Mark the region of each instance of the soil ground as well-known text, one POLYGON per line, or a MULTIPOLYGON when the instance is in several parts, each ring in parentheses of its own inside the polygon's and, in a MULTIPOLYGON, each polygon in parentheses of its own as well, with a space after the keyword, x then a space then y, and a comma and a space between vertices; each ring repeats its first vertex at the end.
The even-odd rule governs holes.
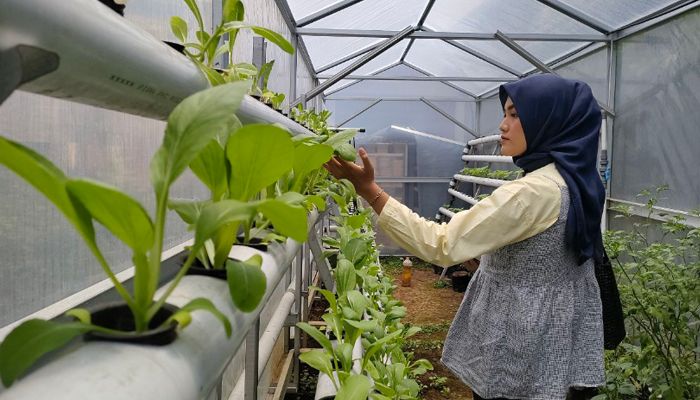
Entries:
POLYGON ((419 381, 424 388, 421 393, 421 398, 428 400, 441 400, 445 399, 464 400, 472 400, 472 391, 465 385, 444 366, 440 362, 442 347, 451 322, 461 302, 464 293, 454 292, 450 286, 444 287, 434 284, 438 281, 439 275, 435 274, 431 265, 413 258, 412 278, 410 287, 402 287, 400 282, 401 262, 400 257, 382 257, 381 261, 385 272, 390 276, 394 277, 397 288, 394 293, 395 297, 404 303, 407 309, 407 315, 402 321, 423 327, 423 331, 408 340, 405 351, 414 351, 414 359, 425 358, 433 364, 434 370, 420 377, 419 381))

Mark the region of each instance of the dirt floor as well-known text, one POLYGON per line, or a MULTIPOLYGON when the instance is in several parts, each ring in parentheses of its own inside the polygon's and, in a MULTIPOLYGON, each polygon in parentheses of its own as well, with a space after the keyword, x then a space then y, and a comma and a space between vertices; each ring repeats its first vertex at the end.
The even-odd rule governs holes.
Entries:
POLYGON ((446 399, 465 400, 472 399, 472 391, 439 362, 442 351, 442 346, 451 322, 462 300, 463 293, 454 292, 450 286, 442 287, 437 283, 439 276, 434 273, 431 265, 413 259, 412 279, 410 288, 400 286, 401 259, 397 257, 383 257, 381 261, 385 271, 389 275, 395 277, 397 286, 394 296, 403 302, 407 309, 407 316, 402 321, 423 327, 423 331, 408 340, 405 351, 413 351, 416 359, 425 358, 433 364, 434 370, 427 373, 418 380, 424 388, 421 393, 422 398, 428 400, 441 400, 446 399))

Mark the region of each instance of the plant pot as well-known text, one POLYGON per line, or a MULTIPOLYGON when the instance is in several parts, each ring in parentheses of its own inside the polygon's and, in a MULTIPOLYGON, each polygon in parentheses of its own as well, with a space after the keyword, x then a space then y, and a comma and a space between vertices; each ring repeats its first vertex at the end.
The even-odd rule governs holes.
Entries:
POLYGON ((184 55, 185 47, 184 45, 179 43, 168 41, 162 41, 170 47, 179 52, 179 53, 184 55))
POLYGON ((134 320, 132 312, 126 304, 121 302, 107 304, 103 307, 92 312, 91 317, 92 323, 106 328, 118 330, 124 332, 119 334, 112 334, 94 331, 86 333, 84 337, 86 341, 104 341, 124 343, 154 345, 155 346, 163 346, 172 343, 177 337, 177 323, 173 322, 165 327, 160 325, 176 312, 180 308, 166 303, 162 306, 151 320, 149 326, 149 330, 142 332, 135 332, 134 320))
MULTIPOLYGON (((226 281, 227 279, 227 272, 225 268, 217 269, 207 268, 196 258, 186 273, 186 275, 191 275, 206 276, 226 281)), ((180 262, 180 266, 184 265, 185 262, 189 254, 185 253, 182 257, 180 262)), ((230 260, 241 261, 235 258, 229 257, 230 260)))
POLYGON ((457 271, 452 274, 451 278, 453 290, 461 293, 465 292, 472 276, 472 274, 467 271, 457 271))
POLYGON ((124 12, 125 6, 124 4, 118 4, 116 3, 112 0, 99 0, 100 2, 122 16, 124 16, 124 12))
POLYGON ((268 244, 263 242, 260 238, 251 238, 249 239, 249 243, 243 243, 244 239, 244 236, 240 235, 237 238, 238 244, 256 249, 265 252, 268 250, 268 244))

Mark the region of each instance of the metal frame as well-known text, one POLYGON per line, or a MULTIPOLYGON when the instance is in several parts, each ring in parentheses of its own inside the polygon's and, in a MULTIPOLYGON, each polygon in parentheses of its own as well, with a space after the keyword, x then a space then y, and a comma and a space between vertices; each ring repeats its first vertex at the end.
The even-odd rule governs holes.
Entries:
POLYGON ((334 67, 356 58, 373 50, 381 43, 376 43, 370 46, 352 53, 342 58, 330 63, 323 66, 316 70, 316 73, 321 73, 326 71, 334 67))
MULTIPOLYGON (((397 35, 400 31, 372 30, 342 29, 300 28, 296 30, 300 35, 309 36, 348 37, 362 37, 391 38, 397 35)), ((508 35, 515 40, 526 41, 559 41, 570 42, 605 41, 609 40, 606 35, 588 34, 554 34, 532 33, 509 33, 508 35)), ((490 33, 448 32, 415 31, 408 37, 416 39, 441 39, 464 40, 496 40, 495 35, 490 33)))
POLYGON ((416 27, 409 26, 399 32, 390 38, 384 41, 371 51, 349 66, 345 68, 326 81, 307 92, 305 96, 307 100, 315 97, 324 92, 324 90, 332 86, 343 78, 375 58, 396 44, 415 31, 416 27))
POLYGON ((475 131, 468 127, 448 113, 440 108, 436 105, 425 98, 421 98, 421 101, 440 114, 452 122, 456 125, 470 134, 476 138, 479 135, 475 131))
MULTIPOLYGON (((441 82, 455 90, 467 95, 474 99, 478 99, 476 95, 460 87, 449 82, 441 82)), ((416 71, 424 74, 428 76, 434 76, 433 74, 427 71, 420 68, 409 62, 403 62, 403 66, 404 65, 416 71)))
MULTIPOLYGON (((436 0, 428 0, 428 1, 420 18, 419 19, 417 26, 418 29, 421 30, 423 29, 423 25, 429 14, 436 0)), ((415 39, 411 38, 408 45, 401 56, 399 62, 403 62, 411 48, 415 39)))
MULTIPOLYGON (((454 81, 477 82, 499 82, 514 81, 519 78, 514 77, 508 77, 504 78, 500 77, 470 77, 448 76, 426 76, 422 77, 412 76, 387 76, 365 75, 348 75, 344 77, 344 79, 365 80, 377 80, 400 81, 454 81)), ((329 79, 333 76, 318 76, 319 79, 329 79)))
POLYGON ((338 3, 325 8, 318 11, 299 20, 295 25, 299 28, 305 26, 343 10, 349 7, 358 3, 362 2, 364 0, 345 0, 338 3))
POLYGON ((382 99, 377 99, 367 106, 362 109, 336 125, 341 126, 342 126, 346 124, 360 115, 372 108, 376 105, 382 101, 382 99))
POLYGON ((604 34, 608 34, 616 29, 599 20, 573 7, 558 0, 535 0, 553 9, 562 14, 604 34))
MULTIPOLYGON (((274 0, 289 30, 292 37, 298 34, 295 21, 292 13, 286 0, 274 0)), ((315 71, 303 39, 300 36, 297 41, 296 51, 300 54, 308 70, 312 77, 315 77, 315 71)))
MULTIPOLYGON (((350 87, 356 84, 362 82, 360 81, 354 81, 338 88, 332 90, 327 93, 323 95, 327 97, 342 90, 350 87)), ((371 75, 375 75, 379 74, 399 65, 401 64, 397 62, 395 62, 379 69, 371 74, 371 75)))
MULTIPOLYGON (((419 97, 383 97, 379 98, 375 97, 351 96, 347 96, 331 97, 326 96, 325 101, 374 101, 380 99, 387 102, 394 101, 421 101, 419 97)), ((426 97, 427 99, 432 101, 453 102, 457 102, 478 103, 478 101, 474 99, 456 98, 430 98, 426 97)))

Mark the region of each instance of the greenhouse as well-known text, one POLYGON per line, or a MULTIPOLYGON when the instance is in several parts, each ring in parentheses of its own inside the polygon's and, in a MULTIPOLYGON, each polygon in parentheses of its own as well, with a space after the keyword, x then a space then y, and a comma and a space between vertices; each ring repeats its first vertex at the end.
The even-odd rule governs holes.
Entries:
POLYGON ((597 400, 700 399, 700 183, 696 161, 700 146, 700 0, 2 0, 0 10, 0 400, 70 399, 221 400, 593 399, 597 400))

